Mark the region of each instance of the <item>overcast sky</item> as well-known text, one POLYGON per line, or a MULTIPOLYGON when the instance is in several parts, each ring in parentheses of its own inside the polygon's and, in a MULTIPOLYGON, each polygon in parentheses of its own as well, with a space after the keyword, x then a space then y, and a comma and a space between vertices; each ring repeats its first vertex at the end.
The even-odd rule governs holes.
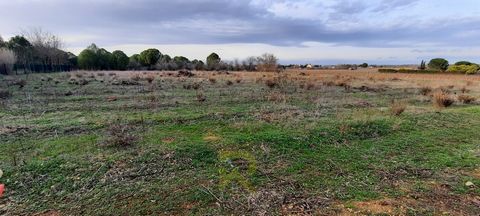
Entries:
POLYGON ((157 48, 163 53, 203 59, 210 53, 214 51, 225 59, 243 58, 268 52, 276 54, 283 63, 311 63, 326 64, 367 62, 374 63, 417 63, 421 60, 436 57, 445 57, 452 61, 463 59, 480 62, 480 1, 474 0, 262 0, 83 0, 0 0, 0 35, 5 39, 33 27, 39 27, 62 37, 65 42, 65 49, 77 54, 84 48, 93 42, 112 51, 119 48, 130 55, 151 47, 157 48))

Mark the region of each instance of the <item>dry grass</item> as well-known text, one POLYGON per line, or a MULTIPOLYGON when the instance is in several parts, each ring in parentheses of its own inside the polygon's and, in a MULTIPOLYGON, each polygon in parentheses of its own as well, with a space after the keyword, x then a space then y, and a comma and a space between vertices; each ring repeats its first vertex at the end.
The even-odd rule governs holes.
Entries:
POLYGON ((454 99, 449 93, 441 91, 439 91, 433 94, 433 102, 436 107, 441 108, 445 108, 451 106, 455 101, 454 99))
POLYGON ((274 87, 278 86, 278 84, 275 80, 271 79, 269 79, 265 81, 265 85, 269 87, 271 89, 276 88, 274 87))
POLYGON ((118 147, 126 147, 134 145, 139 139, 135 134, 133 131, 133 127, 129 126, 131 125, 125 124, 114 123, 110 125, 110 126, 107 130, 108 138, 105 142, 105 145, 109 146, 118 147))
POLYGON ((395 101, 397 100, 393 101, 392 102, 390 106, 390 113, 394 116, 399 116, 405 111, 407 107, 407 103, 403 101, 395 101))
POLYGON ((474 102, 475 100, 476 102, 476 98, 472 96, 468 95, 460 95, 457 97, 458 101, 459 101, 465 104, 470 104, 474 102))
POLYGON ((431 87, 425 86, 421 87, 419 90, 420 94, 426 96, 428 95, 433 91, 431 87))

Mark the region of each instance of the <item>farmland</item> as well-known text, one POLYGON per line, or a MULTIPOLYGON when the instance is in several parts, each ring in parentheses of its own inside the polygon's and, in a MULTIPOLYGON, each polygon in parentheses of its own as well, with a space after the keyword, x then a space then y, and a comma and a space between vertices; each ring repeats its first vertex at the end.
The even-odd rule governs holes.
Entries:
POLYGON ((445 74, 385 74, 367 68, 356 71, 332 70, 290 70, 280 73, 252 72, 196 72, 110 71, 104 72, 84 71, 0 77, 0 168, 4 173, 0 181, 6 185, 4 197, 0 199, 0 214, 15 215, 243 215, 480 215, 480 107, 475 99, 480 98, 480 76, 445 74))

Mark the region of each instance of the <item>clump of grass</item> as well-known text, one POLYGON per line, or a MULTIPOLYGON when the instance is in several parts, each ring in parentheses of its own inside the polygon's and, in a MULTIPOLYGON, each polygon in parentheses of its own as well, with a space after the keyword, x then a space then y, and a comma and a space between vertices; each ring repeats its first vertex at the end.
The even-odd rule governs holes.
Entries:
POLYGON ((309 83, 306 85, 306 88, 307 90, 311 90, 315 88, 315 84, 313 83, 309 83))
POLYGON ((237 78, 235 81, 237 82, 235 83, 241 83, 242 81, 242 79, 241 78, 237 78))
POLYGON ((23 79, 17 79, 19 80, 14 80, 12 83, 12 85, 15 85, 19 87, 19 88, 23 88, 25 85, 26 87, 27 81, 23 79))
POLYGON ((214 84, 218 81, 214 78, 210 78, 208 79, 210 83, 214 84))
POLYGON ((199 83, 194 83, 191 87, 195 90, 197 90, 201 88, 201 84, 199 83))
POLYGON ((106 146, 121 147, 125 147, 132 146, 139 140, 138 136, 134 134, 134 132, 133 127, 127 124, 121 124, 115 123, 111 125, 110 125, 107 131, 108 138, 105 142, 106 146))
POLYGON ((277 85, 278 87, 278 83, 275 81, 271 79, 269 79, 265 81, 265 85, 272 89, 276 87, 277 85))
POLYGON ((227 80, 229 81, 226 81, 226 85, 229 86, 233 85, 234 84, 231 80, 227 80))
POLYGON ((468 93, 470 90, 465 86, 463 86, 460 90, 463 94, 468 93))
POLYGON ((475 101, 476 99, 475 97, 468 95, 460 95, 456 98, 459 99, 457 100, 465 104, 469 104, 475 101))
POLYGON ((419 90, 420 94, 425 96, 429 95, 432 91, 432 88, 427 86, 423 86, 425 87, 421 87, 419 90))
POLYGON ((147 82, 151 84, 155 79, 156 78, 152 75, 148 76, 144 79, 147 81, 147 82))
POLYGON ((117 74, 113 72, 108 73, 109 76, 116 76, 117 74))
POLYGON ((390 106, 390 113, 394 116, 399 116, 406 110, 407 106, 407 104, 403 101, 399 101, 393 100, 390 106))
POLYGON ((140 75, 136 74, 134 75, 133 75, 129 78, 132 80, 137 82, 141 80, 141 79, 140 75))
POLYGON ((455 102, 454 98, 451 97, 450 94, 442 91, 440 91, 433 94, 433 102, 435 106, 441 108, 445 108, 450 106, 455 102))
POLYGON ((83 74, 79 73, 75 73, 75 76, 78 78, 82 78, 83 76, 83 74))
POLYGON ((97 73, 97 77, 98 76, 102 77, 105 76, 105 73, 101 72, 97 73))
POLYGON ((197 101, 200 102, 205 102, 207 98, 206 97, 202 91, 198 91, 196 95, 197 101))
POLYGON ((4 99, 4 100, 9 98, 13 95, 12 94, 10 91, 6 90, 0 90, 0 99, 4 99))

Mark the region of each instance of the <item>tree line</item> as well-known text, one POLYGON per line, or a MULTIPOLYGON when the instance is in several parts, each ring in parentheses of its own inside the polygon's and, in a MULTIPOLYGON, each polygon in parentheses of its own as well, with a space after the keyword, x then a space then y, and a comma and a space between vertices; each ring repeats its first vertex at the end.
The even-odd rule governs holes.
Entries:
POLYGON ((121 50, 116 50, 111 52, 94 44, 90 45, 77 56, 73 53, 62 50, 63 46, 62 40, 57 36, 39 29, 34 29, 13 37, 5 42, 0 35, 0 74, 24 73, 68 71, 76 69, 85 70, 178 70, 182 69, 193 70, 221 70, 244 71, 278 71, 278 59, 272 54, 266 53, 257 57, 249 57, 242 61, 237 60, 229 61, 224 61, 217 53, 212 53, 206 57, 206 61, 196 59, 191 60, 183 56, 176 56, 172 57, 167 54, 161 53, 158 49, 152 48, 145 50, 140 53, 128 56, 121 50))
POLYGON ((196 59, 191 60, 183 56, 174 56, 173 59, 170 55, 161 53, 158 49, 153 48, 147 49, 139 53, 128 57, 122 50, 117 50, 110 52, 103 48, 99 48, 96 44, 92 44, 82 51, 76 60, 78 68, 85 70, 179 70, 183 69, 192 70, 221 70, 244 71, 276 71, 278 68, 278 59, 272 54, 267 53, 257 57, 250 57, 240 62, 239 60, 229 61, 223 61, 218 54, 212 53, 206 57, 206 61, 196 59))
POLYGON ((50 72, 71 70, 75 65, 71 62, 76 55, 62 50, 63 46, 63 42, 59 37, 39 29, 33 29, 13 37, 6 41, 0 36, 0 73, 7 74, 20 70, 24 73, 33 72, 50 72))

